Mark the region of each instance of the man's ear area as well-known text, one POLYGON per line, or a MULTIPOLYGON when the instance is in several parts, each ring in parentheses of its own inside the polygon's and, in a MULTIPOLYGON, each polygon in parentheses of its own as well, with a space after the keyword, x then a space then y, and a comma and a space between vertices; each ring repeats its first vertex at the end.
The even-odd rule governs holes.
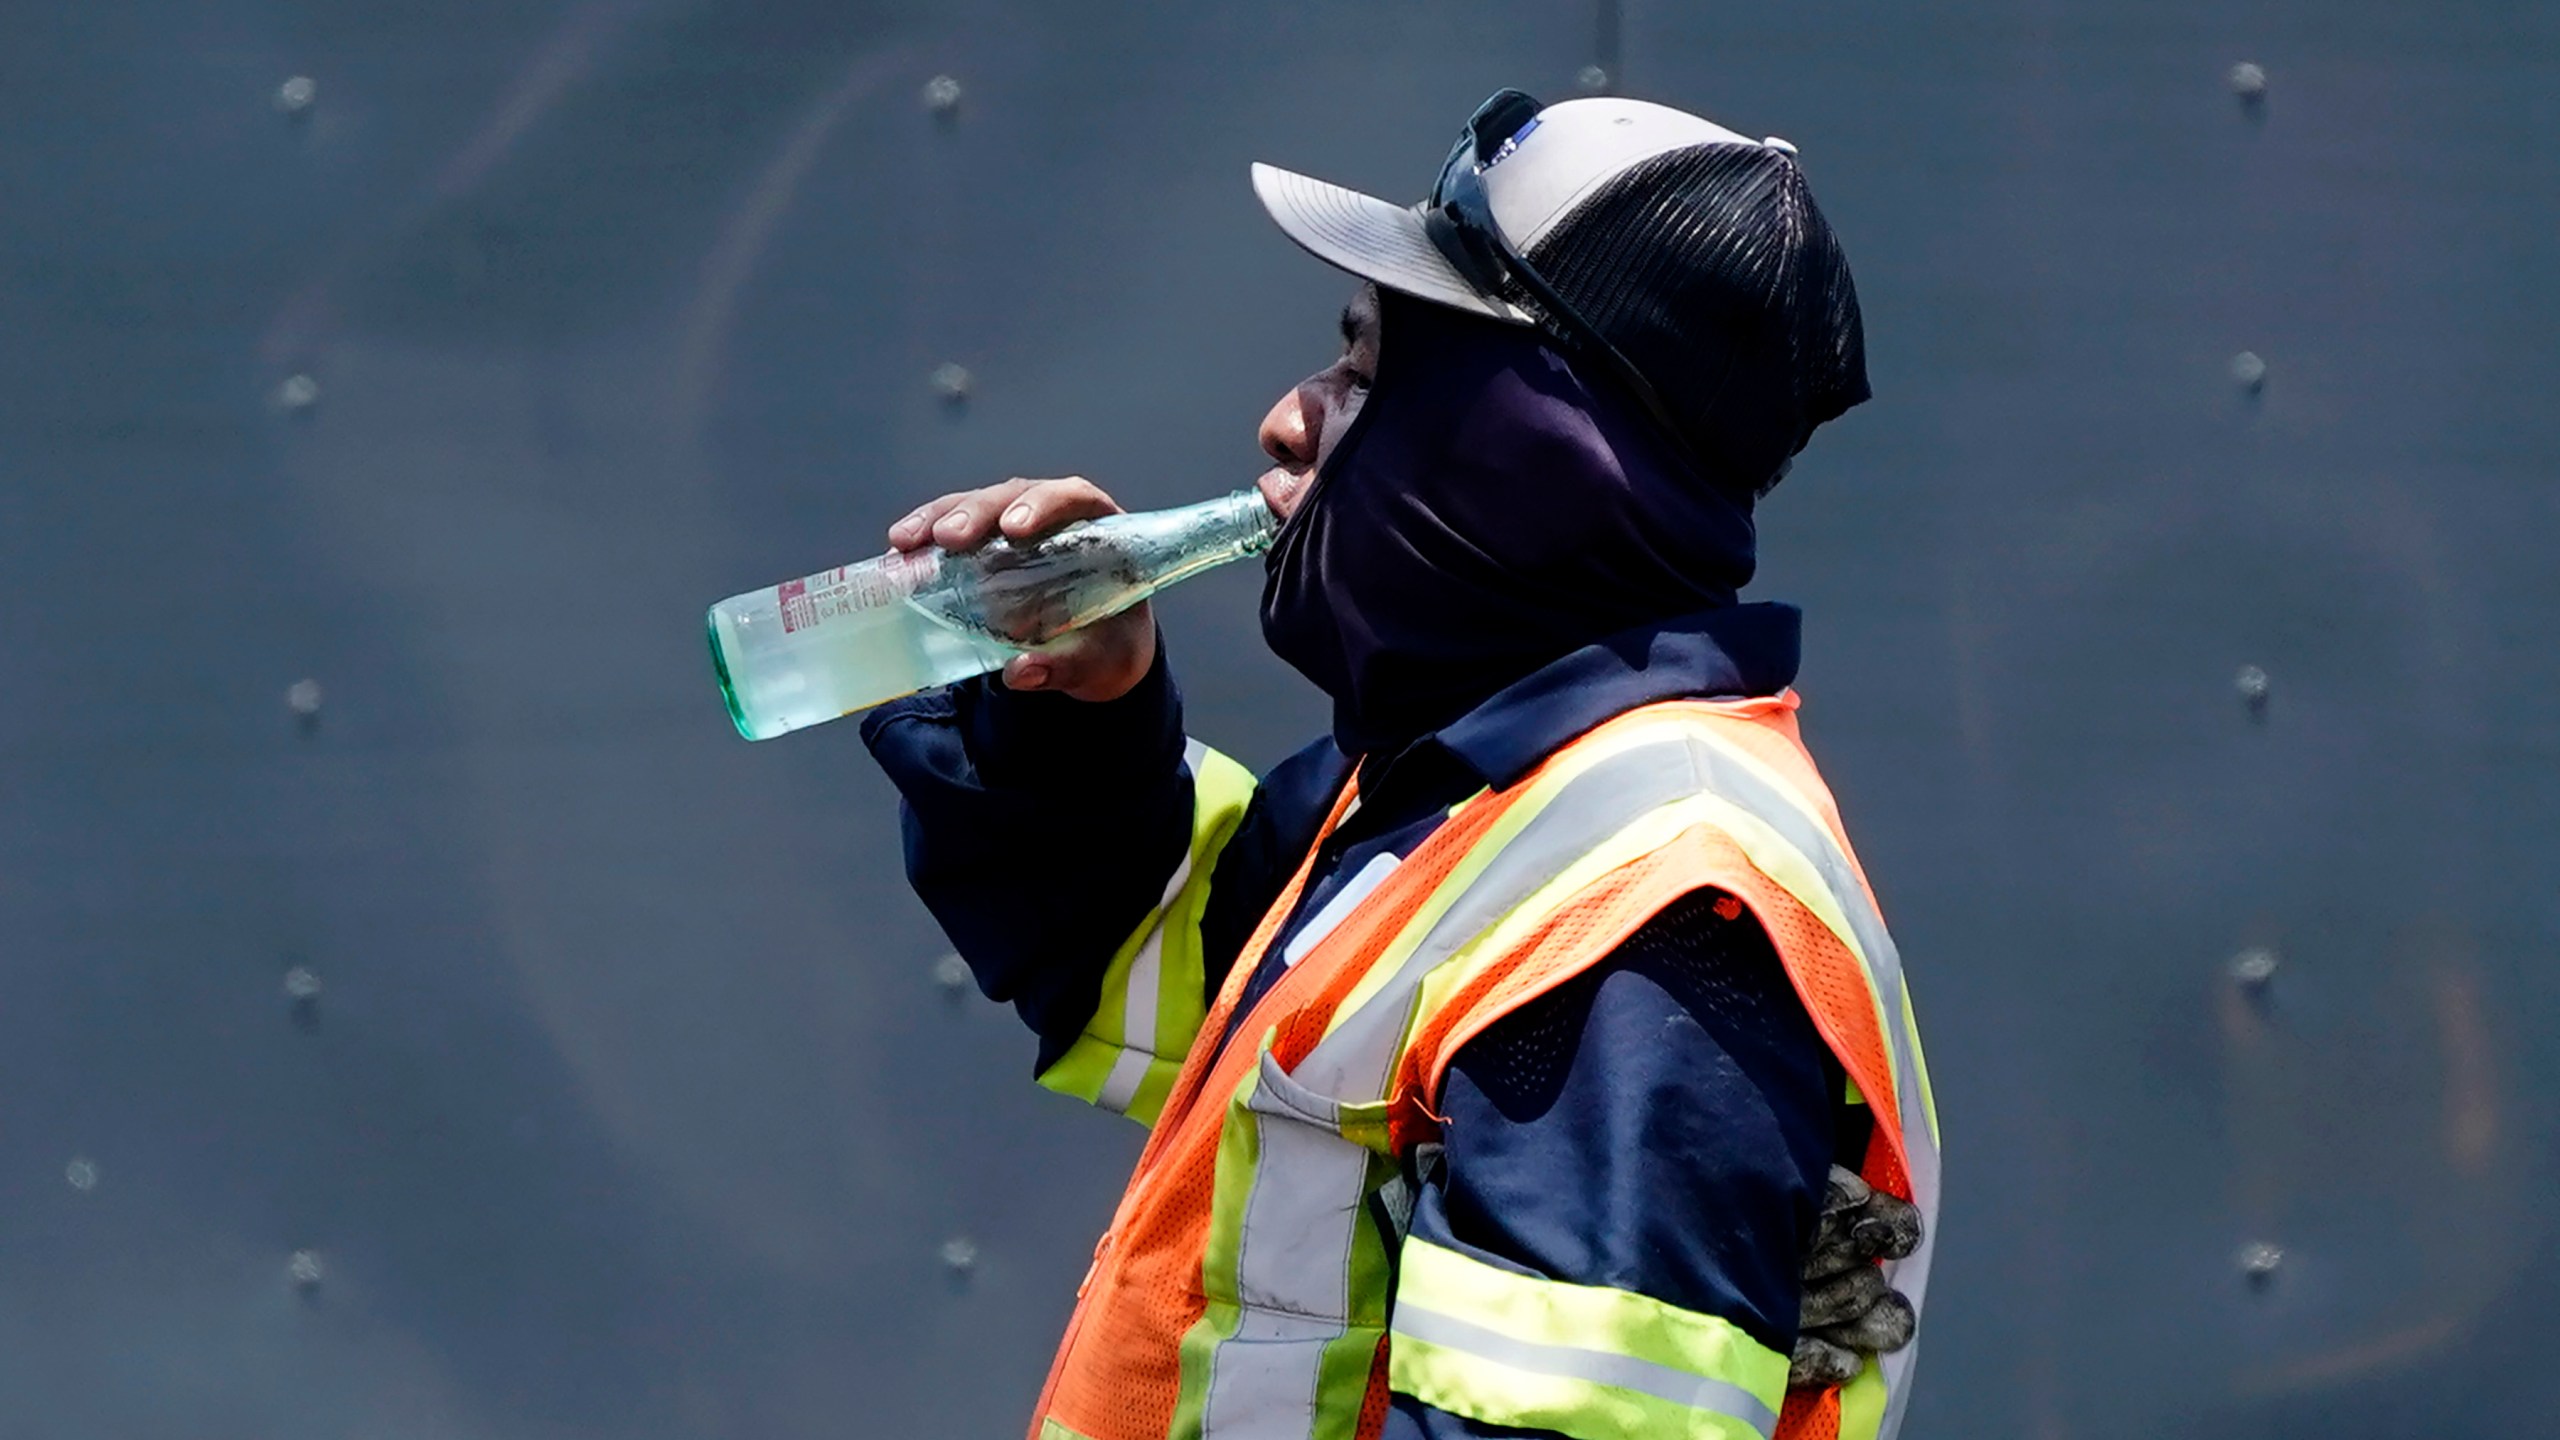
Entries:
POLYGON ((1363 281, 1342 308, 1338 322, 1344 357, 1354 362, 1354 368, 1365 377, 1374 377, 1382 325, 1382 308, 1379 290, 1375 282, 1363 281))

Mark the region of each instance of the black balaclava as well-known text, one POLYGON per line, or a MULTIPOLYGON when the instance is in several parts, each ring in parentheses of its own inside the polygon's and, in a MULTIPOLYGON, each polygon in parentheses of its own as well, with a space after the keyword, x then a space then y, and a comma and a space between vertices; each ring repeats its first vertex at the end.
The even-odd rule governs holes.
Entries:
POLYGON ((1542 333, 1382 291, 1379 363, 1371 392, 1279 536, 1269 559, 1261 619, 1270 648, 1333 697, 1335 742, 1349 755, 1389 754, 1461 717, 1504 687, 1578 648, 1639 626, 1730 604, 1755 570, 1755 533, 1747 498, 1759 476, 1731 486, 1689 471, 1634 399, 1583 384, 1574 365, 1542 333))

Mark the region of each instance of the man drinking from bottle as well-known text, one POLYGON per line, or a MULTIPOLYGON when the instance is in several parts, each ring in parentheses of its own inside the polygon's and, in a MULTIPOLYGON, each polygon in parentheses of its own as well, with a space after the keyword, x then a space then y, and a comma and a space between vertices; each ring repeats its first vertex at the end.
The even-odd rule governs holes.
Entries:
MULTIPOLYGON (((1038 1080, 1152 1127, 1030 1423, 1034 1440, 1891 1435, 1905 1403, 1938 1181, 1936 1124, 1898 956, 1795 722, 1798 612, 1737 597, 1754 570, 1754 508, 1821 424, 1867 397, 1859 314, 1846 262, 1785 142, 1753 140, 1677 110, 1612 97, 1546 105, 1506 90, 1478 109, 1423 205, 1408 209, 1259 165, 1255 189, 1289 238, 1365 282, 1345 314, 1343 355, 1283 396, 1262 422, 1263 495, 1282 518, 1262 607, 1268 643, 1333 700, 1332 732, 1258 778, 1187 734, 1170 660, 1143 605, 975 680, 874 711, 863 733, 904 794, 910 877, 990 996, 1013 1003, 1039 1039, 1038 1080)), ((1027 538, 1119 508, 1091 481, 1017 481, 931 502, 891 528, 899 550, 1027 538)))

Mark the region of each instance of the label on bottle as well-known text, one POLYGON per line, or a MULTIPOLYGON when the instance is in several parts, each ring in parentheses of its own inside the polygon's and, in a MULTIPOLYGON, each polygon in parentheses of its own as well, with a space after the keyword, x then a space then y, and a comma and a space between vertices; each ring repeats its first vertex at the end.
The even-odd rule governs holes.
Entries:
POLYGON ((840 567, 783 583, 776 590, 784 633, 808 630, 829 619, 898 602, 937 573, 939 557, 930 550, 884 556, 859 566, 840 567))

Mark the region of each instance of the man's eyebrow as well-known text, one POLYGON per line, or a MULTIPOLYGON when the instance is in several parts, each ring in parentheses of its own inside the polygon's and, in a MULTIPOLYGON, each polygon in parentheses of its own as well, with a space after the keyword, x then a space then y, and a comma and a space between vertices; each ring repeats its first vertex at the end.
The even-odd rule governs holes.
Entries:
POLYGON ((1339 317, 1339 326, 1343 343, 1347 346, 1357 344, 1360 334, 1361 318, 1356 301, 1344 304, 1339 317))

